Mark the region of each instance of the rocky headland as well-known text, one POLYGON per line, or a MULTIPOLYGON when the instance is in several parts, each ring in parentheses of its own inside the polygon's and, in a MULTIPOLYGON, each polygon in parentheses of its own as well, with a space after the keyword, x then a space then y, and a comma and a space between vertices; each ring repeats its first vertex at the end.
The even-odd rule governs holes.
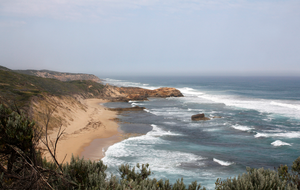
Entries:
POLYGON ((180 91, 175 88, 164 87, 153 90, 146 89, 135 87, 120 87, 112 86, 107 84, 103 90, 103 94, 105 98, 106 97, 111 101, 120 101, 127 102, 133 100, 148 100, 148 98, 152 98, 157 97, 157 98, 178 97, 183 97, 183 95, 180 91))

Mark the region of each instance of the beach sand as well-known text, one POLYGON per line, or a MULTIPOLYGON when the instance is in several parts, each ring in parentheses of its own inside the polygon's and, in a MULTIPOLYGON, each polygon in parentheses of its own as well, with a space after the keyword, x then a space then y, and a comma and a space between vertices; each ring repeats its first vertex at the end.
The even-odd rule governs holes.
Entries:
MULTIPOLYGON (((64 159, 64 162, 69 162, 72 156, 72 155, 82 157, 82 155, 85 159, 96 160, 100 160, 104 155, 103 150, 105 150, 111 145, 122 140, 121 134, 118 128, 119 126, 115 120, 117 112, 111 111, 107 109, 102 104, 108 101, 107 100, 99 99, 86 99, 82 102, 86 107, 86 109, 78 109, 72 112, 72 120, 70 120, 67 126, 63 127, 64 131, 64 134, 58 143, 57 152, 57 159, 60 164, 64 159), (94 141, 92 145, 89 146, 92 141, 94 141)), ((54 129, 49 136, 53 141, 57 135, 58 129, 54 129)), ((46 151, 45 155, 48 160, 51 160, 50 154, 46 151)))

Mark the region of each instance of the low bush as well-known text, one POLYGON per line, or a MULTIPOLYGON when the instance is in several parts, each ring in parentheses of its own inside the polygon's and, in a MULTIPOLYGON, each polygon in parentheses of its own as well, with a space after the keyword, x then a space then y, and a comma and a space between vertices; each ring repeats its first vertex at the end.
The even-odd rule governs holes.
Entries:
MULTIPOLYGON (((6 107, 0 103, 0 189, 55 189, 62 190, 83 189, 128 190, 143 190, 147 189, 154 190, 204 190, 206 189, 195 181, 189 185, 184 184, 183 179, 178 179, 175 184, 170 184, 169 180, 150 178, 151 172, 148 164, 138 165, 132 168, 128 165, 121 165, 118 170, 120 174, 120 178, 113 175, 108 176, 106 172, 107 167, 102 161, 94 162, 76 157, 72 157, 71 162, 64 164, 59 164, 54 156, 54 162, 50 162, 45 159, 42 160, 40 152, 36 150, 36 146, 40 139, 38 127, 24 114, 6 107)), ((277 171, 262 168, 258 169, 247 168, 247 172, 237 177, 227 179, 223 181, 217 178, 215 189, 220 190, 267 190, 271 189, 276 190, 290 190, 299 189, 300 185, 299 174, 300 176, 300 157, 294 161, 291 170, 286 166, 280 166, 277 171)))

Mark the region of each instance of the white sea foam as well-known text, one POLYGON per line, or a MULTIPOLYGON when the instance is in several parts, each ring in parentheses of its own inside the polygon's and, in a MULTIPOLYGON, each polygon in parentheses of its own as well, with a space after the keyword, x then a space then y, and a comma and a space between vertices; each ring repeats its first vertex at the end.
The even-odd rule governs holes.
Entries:
POLYGON ((119 80, 107 78, 106 77, 105 82, 110 84, 113 85, 117 86, 132 87, 141 87, 147 89, 153 90, 154 89, 160 88, 160 86, 151 86, 148 84, 136 82, 132 82, 124 80, 119 80))
POLYGON ((190 113, 185 110, 187 109, 181 109, 177 107, 169 107, 167 108, 155 109, 151 109, 150 112, 151 113, 155 115, 161 116, 165 116, 165 118, 170 118, 170 116, 175 118, 180 119, 182 120, 188 118, 186 119, 190 120, 191 115, 190 113))
POLYGON ((131 105, 132 107, 146 105, 144 103, 132 102, 131 105))
POLYGON ((218 163, 219 164, 223 166, 228 166, 234 164, 234 162, 230 162, 224 161, 214 158, 213 157, 213 161, 218 163))
POLYGON ((203 131, 211 132, 214 131, 218 131, 222 129, 220 128, 205 128, 207 129, 203 129, 203 131))
POLYGON ((143 110, 149 113, 150 111, 151 110, 145 109, 143 110))
POLYGON ((297 118, 300 118, 300 112, 297 110, 300 110, 300 101, 285 101, 285 102, 278 100, 274 101, 264 99, 250 98, 243 97, 239 96, 229 95, 220 95, 210 94, 203 92, 198 91, 194 89, 186 88, 184 92, 185 92, 185 99, 187 102, 208 103, 221 103, 226 105, 238 108, 251 109, 266 113, 280 114, 280 115, 297 118))
POLYGON ((238 130, 243 131, 249 131, 253 129, 254 129, 254 128, 246 126, 238 125, 232 125, 231 127, 238 130))
POLYGON ((293 146, 289 143, 287 143, 280 140, 277 140, 273 142, 272 141, 271 145, 276 146, 293 146))
POLYGON ((283 133, 287 131, 280 129, 273 129, 271 130, 262 130, 262 132, 267 133, 283 133))
POLYGON ((198 96, 203 94, 203 93, 199 91, 192 88, 186 87, 182 88, 177 89, 180 90, 183 95, 186 96, 198 96))
POLYGON ((156 136, 164 136, 168 135, 171 136, 169 135, 173 136, 175 135, 176 136, 181 134, 179 134, 173 133, 169 131, 165 131, 161 129, 156 125, 153 124, 151 125, 153 129, 145 135, 156 136))
POLYGON ((115 167, 121 164, 127 163, 133 166, 137 163, 149 163, 151 166, 151 171, 159 173, 159 172, 170 173, 176 175, 181 175, 182 173, 186 173, 183 175, 192 176, 197 174, 195 173, 181 169, 182 163, 189 165, 195 165, 200 166, 205 158, 195 154, 169 150, 164 150, 155 148, 157 144, 162 145, 171 146, 171 142, 162 139, 161 136, 172 135, 179 135, 169 131, 165 131, 160 128, 156 125, 152 125, 153 129, 145 135, 141 136, 135 137, 130 138, 110 146, 106 152, 106 156, 102 159, 104 163, 111 167, 115 167), (123 158, 130 158, 129 161, 125 159, 123 158))
POLYGON ((288 132, 284 133, 258 133, 255 135, 254 136, 255 138, 264 137, 274 137, 289 138, 300 138, 300 132, 288 132))
POLYGON ((128 103, 135 103, 140 101, 133 100, 129 100, 128 103))
POLYGON ((203 109, 194 109, 188 108, 188 111, 201 112, 203 112, 203 109))
POLYGON ((204 94, 198 97, 200 98, 212 101, 210 102, 220 103, 224 103, 225 105, 234 107, 239 108, 251 109, 267 113, 279 114, 285 116, 297 118, 300 118, 300 112, 297 110, 300 110, 300 101, 291 101, 288 103, 282 103, 278 101, 272 101, 264 99, 259 99, 239 97, 240 96, 226 95, 218 95, 204 94))
POLYGON ((164 124, 171 125, 176 125, 178 123, 174 122, 164 122, 164 124))
POLYGON ((300 111, 300 105, 289 104, 287 103, 283 103, 272 101, 270 104, 274 105, 288 108, 295 109, 300 111))
POLYGON ((121 80, 113 79, 107 78, 103 79, 108 82, 114 82, 123 81, 121 80))

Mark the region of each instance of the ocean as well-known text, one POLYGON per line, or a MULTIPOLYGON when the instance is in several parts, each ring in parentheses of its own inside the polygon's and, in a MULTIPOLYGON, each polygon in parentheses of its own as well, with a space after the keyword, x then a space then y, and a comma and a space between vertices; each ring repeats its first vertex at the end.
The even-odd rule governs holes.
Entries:
POLYGON ((147 101, 115 102, 105 103, 106 107, 124 107, 141 106, 147 108, 143 111, 125 112, 120 116, 120 129, 127 133, 138 133, 143 135, 129 138, 113 145, 106 150, 103 162, 108 165, 108 171, 117 175, 117 166, 127 163, 134 167, 138 163, 142 164, 149 163, 153 178, 169 179, 172 184, 178 179, 183 178, 186 184, 196 181, 209 189, 214 189, 216 178, 226 179, 246 172, 246 167, 260 168, 261 167, 273 169, 283 164, 290 166, 295 159, 300 156, 300 78, 294 77, 126 77, 121 78, 106 78, 106 83, 118 86, 132 86, 153 89, 161 87, 173 87, 179 89, 185 97, 157 98, 151 98, 147 101), (212 118, 208 121, 191 121, 191 116, 200 113, 204 113, 206 117, 212 118))

